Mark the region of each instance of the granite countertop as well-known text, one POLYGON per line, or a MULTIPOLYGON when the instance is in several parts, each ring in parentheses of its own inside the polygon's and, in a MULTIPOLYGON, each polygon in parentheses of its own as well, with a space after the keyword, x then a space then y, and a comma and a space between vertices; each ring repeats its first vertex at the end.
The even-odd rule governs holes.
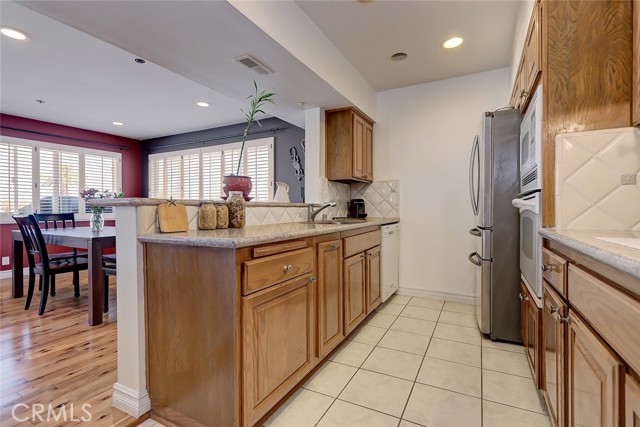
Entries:
POLYGON ((227 248, 239 248, 274 242, 358 229, 368 227, 385 225, 399 222, 399 218, 368 218, 365 222, 354 224, 312 224, 304 222, 249 226, 240 229, 194 230, 176 233, 156 233, 139 235, 138 240, 144 243, 159 243, 192 246, 227 248))
MULTIPOLYGON (((114 207, 123 206, 156 206, 167 202, 167 199, 147 198, 106 198, 104 199, 92 199, 87 201, 88 206, 103 206, 107 207, 116 206, 114 207)), ((246 203, 246 207, 305 207, 318 204, 310 203, 270 202, 251 201, 246 203)), ((176 199, 175 202, 188 206, 200 206, 204 203, 223 204, 226 202, 222 199, 208 200, 200 200, 176 199)))
POLYGON ((630 247, 598 239, 596 237, 613 238, 640 238, 640 232, 628 231, 584 230, 570 230, 547 228, 543 228, 538 233, 543 237, 555 241, 590 257, 597 261, 614 268, 635 278, 640 280, 640 249, 635 249, 630 247))

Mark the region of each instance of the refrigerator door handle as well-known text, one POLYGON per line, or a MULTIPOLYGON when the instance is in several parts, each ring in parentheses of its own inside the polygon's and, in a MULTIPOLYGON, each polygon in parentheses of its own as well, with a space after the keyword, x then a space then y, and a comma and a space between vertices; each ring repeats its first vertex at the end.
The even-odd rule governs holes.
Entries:
POLYGON ((477 228, 473 228, 469 230, 469 234, 474 235, 472 236, 482 237, 482 235, 481 231, 477 228))
POLYGON ((474 253, 469 254, 468 258, 470 262, 471 262, 477 266, 482 266, 482 263, 479 256, 477 252, 472 252, 474 253))
POLYGON ((479 156, 479 137, 480 136, 476 135, 473 143, 470 160, 469 171, 469 188, 472 208, 474 215, 478 215, 479 189, 479 177, 480 173, 479 169, 480 165, 479 156), (477 172, 478 180, 478 187, 476 188, 474 177, 474 163, 477 156, 478 158, 477 164, 478 168, 477 172))

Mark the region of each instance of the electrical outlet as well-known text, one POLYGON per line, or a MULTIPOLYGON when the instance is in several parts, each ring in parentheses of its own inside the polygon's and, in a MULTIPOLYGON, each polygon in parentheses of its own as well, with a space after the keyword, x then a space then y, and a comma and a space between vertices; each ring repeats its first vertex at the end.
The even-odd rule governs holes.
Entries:
POLYGON ((5 256, 3 257, 2 258, 2 264, 3 266, 8 265, 9 265, 10 261, 10 257, 9 256, 5 256))
POLYGON ((621 177, 621 185, 636 185, 637 181, 636 175, 634 174, 622 174, 621 177))

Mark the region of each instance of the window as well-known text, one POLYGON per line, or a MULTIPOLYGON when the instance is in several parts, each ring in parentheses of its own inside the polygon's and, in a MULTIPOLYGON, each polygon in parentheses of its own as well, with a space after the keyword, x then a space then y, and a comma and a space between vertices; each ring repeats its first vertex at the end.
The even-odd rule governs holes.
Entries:
MULTIPOLYGON (((44 213, 75 212, 78 219, 88 219, 91 211, 85 205, 79 194, 83 189, 91 187, 101 190, 121 191, 121 154, 117 153, 39 142, 3 136, 0 142, 0 221, 5 222, 12 222, 11 215, 17 213, 26 213, 39 212, 44 213)), ((112 208, 106 208, 105 213, 112 213, 112 208)))
MULTIPOLYGON (((242 142, 236 143, 206 147, 201 149, 176 151, 149 155, 149 197, 154 198, 197 199, 213 199, 222 196, 223 177, 236 172, 242 142)), ((251 177, 253 184, 251 194, 255 201, 270 201, 273 196, 273 138, 265 138, 246 142, 240 173, 251 177)))

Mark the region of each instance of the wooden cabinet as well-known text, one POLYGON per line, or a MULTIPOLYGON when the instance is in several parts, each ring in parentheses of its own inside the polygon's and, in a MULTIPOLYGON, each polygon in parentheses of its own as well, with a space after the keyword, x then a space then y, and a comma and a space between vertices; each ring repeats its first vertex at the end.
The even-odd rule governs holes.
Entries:
POLYGON ((540 339, 541 311, 536 305, 525 284, 522 281, 520 285, 521 317, 521 333, 526 354, 533 373, 534 380, 539 389, 541 385, 540 352, 540 339))
POLYGON ((640 427, 640 385, 634 378, 627 374, 625 377, 625 419, 624 427, 640 427))
POLYGON ((318 276, 317 287, 317 355, 321 359, 337 346, 345 338, 343 316, 342 257, 342 241, 338 239, 317 244, 317 272, 318 276))
POLYGON ((247 427, 252 426, 263 416, 301 380, 310 372, 314 364, 313 338, 314 330, 314 277, 308 274, 301 277, 253 294, 243 299, 243 323, 242 327, 243 345, 243 425, 247 427))
POLYGON ((381 249, 379 245, 365 252, 366 260, 366 285, 367 307, 367 313, 371 312, 380 305, 381 301, 380 284, 381 286, 381 249))
POLYGON ((544 397, 549 409, 549 414, 556 427, 562 427, 566 426, 565 417, 565 353, 566 325, 568 313, 568 307, 546 281, 544 281, 542 324, 542 364, 544 371, 542 387, 544 397))
POLYGON ((366 316, 367 311, 366 288, 366 265, 364 253, 360 253, 345 259, 343 263, 344 289, 344 312, 345 334, 348 334, 358 326, 366 316))
POLYGON ((620 385, 622 369, 622 362, 614 354, 585 323, 583 319, 571 309, 570 314, 568 341, 568 418, 570 427, 586 426, 601 427, 618 427, 620 423, 620 385))
POLYGON ((640 126, 640 0, 635 0, 633 3, 633 72, 632 95, 632 123, 636 126, 640 126))
POLYGON ((529 103, 530 98, 534 91, 538 83, 541 72, 541 59, 542 53, 541 44, 541 32, 540 28, 541 18, 541 4, 536 2, 531 16, 527 33, 517 73, 515 77, 510 103, 515 108, 520 108, 522 113, 524 113, 529 103))
POLYGON ((373 122, 353 108, 346 109, 330 110, 326 112, 326 171, 328 180, 343 181, 371 182, 373 178, 373 122))

